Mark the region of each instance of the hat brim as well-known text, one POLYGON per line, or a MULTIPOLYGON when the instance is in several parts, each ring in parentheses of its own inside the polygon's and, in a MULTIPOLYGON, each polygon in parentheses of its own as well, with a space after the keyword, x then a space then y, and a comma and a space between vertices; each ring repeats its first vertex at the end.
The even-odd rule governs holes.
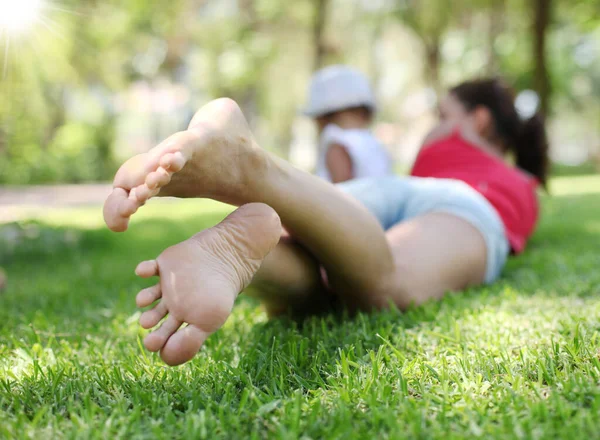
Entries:
POLYGON ((341 111, 346 110, 351 108, 364 107, 368 108, 372 113, 377 113, 377 106, 372 104, 360 103, 355 104, 349 104, 342 107, 325 109, 317 111, 309 108, 301 109, 298 113, 308 117, 314 118, 322 116, 327 114, 341 111))

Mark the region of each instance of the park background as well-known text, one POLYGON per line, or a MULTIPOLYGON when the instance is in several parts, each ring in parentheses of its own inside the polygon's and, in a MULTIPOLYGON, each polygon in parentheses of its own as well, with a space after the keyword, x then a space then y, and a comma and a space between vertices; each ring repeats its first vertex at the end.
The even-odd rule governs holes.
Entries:
POLYGON ((380 109, 374 131, 392 152, 400 169, 406 169, 414 158, 421 139, 435 119, 436 102, 446 88, 473 77, 499 75, 513 84, 517 92, 536 91, 547 119, 554 161, 563 165, 600 164, 600 2, 592 0, 321 0, 160 0, 154 1, 22 0, 19 22, 0 36, 0 183, 17 184, 110 180, 117 163, 135 153, 146 151, 170 134, 186 127, 195 110, 210 99, 226 95, 240 102, 261 144, 309 171, 315 160, 315 132, 310 120, 300 115, 311 73, 317 68, 334 63, 348 63, 366 72, 374 85, 380 109))
POLYGON ((600 433, 600 175, 600 0, 0 0, 0 438, 5 439, 205 439, 476 439, 593 439, 600 433), (150 284, 133 276, 138 261, 155 258, 163 249, 221 221, 233 208, 208 200, 153 199, 135 215, 126 234, 114 234, 104 226, 101 208, 112 175, 122 158, 147 150, 173 132, 185 128, 195 109, 216 96, 234 97, 244 109, 262 146, 308 170, 315 160, 315 133, 311 122, 299 114, 312 71, 330 63, 349 63, 363 70, 372 80, 381 107, 374 130, 397 159, 397 172, 406 171, 426 130, 435 122, 436 101, 446 87, 475 76, 502 75, 515 86, 527 108, 538 97, 548 121, 554 171, 548 193, 540 192, 541 221, 525 253, 510 259, 501 278, 492 285, 473 288, 406 311, 393 310, 346 319, 328 315, 298 323, 283 319, 269 320, 256 303, 242 294, 224 327, 210 337, 197 358, 178 368, 167 368, 157 356, 143 349, 134 294, 150 284))

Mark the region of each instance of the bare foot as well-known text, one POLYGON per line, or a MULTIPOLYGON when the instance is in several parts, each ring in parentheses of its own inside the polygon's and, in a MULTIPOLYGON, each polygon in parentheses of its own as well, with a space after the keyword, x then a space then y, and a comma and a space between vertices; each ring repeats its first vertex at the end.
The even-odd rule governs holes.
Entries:
POLYGON ((245 203, 252 188, 260 184, 261 177, 265 175, 269 163, 267 154, 256 145, 246 121, 238 105, 230 99, 224 98, 209 102, 196 113, 188 129, 175 134, 148 152, 134 157, 121 166, 114 180, 114 190, 104 204, 104 219, 111 230, 119 232, 126 230, 131 216, 150 198, 156 196, 203 197, 238 205, 245 203))
POLYGON ((264 204, 254 203, 240 207, 215 227, 201 232, 189 239, 165 250, 157 259, 140 263, 135 272, 140 277, 160 276, 160 283, 140 291, 136 298, 138 307, 146 307, 158 300, 155 306, 141 315, 139 324, 146 329, 154 327, 168 314, 161 326, 146 337, 144 343, 147 349, 154 352, 160 351, 161 357, 168 365, 178 365, 188 361, 199 351, 207 337, 222 326, 230 314, 236 297, 250 282, 265 258, 278 242, 281 234, 281 226, 279 218, 273 209, 264 204), (183 323, 189 324, 180 329, 183 323))

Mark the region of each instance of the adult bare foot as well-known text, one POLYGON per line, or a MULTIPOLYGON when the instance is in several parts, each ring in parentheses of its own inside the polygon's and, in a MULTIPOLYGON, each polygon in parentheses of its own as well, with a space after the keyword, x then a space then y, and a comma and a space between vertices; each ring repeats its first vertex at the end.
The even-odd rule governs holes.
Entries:
POLYGON ((146 307, 158 300, 155 306, 141 315, 139 324, 146 329, 154 327, 168 314, 161 326, 146 337, 144 343, 147 349, 154 352, 160 351, 162 359, 169 365, 178 365, 191 359, 200 349, 207 337, 222 326, 230 314, 236 297, 250 282, 265 258, 278 242, 281 234, 281 222, 273 209, 264 204, 254 203, 241 206, 215 227, 201 232, 189 239, 165 250, 157 259, 140 263, 136 270, 137 275, 145 278, 158 275, 161 281, 154 286, 140 291, 136 298, 138 307, 146 307), (184 323, 189 324, 180 329, 184 323))
POLYGON ((237 205, 245 203, 248 199, 247 195, 252 188, 260 184, 261 178, 266 172, 269 163, 268 156, 255 143, 247 123, 238 105, 230 99, 222 98, 210 102, 197 112, 187 130, 175 134, 148 152, 134 157, 123 164, 114 180, 114 190, 104 204, 104 219, 111 230, 119 232, 127 229, 129 218, 150 198, 156 196, 205 197, 237 205))

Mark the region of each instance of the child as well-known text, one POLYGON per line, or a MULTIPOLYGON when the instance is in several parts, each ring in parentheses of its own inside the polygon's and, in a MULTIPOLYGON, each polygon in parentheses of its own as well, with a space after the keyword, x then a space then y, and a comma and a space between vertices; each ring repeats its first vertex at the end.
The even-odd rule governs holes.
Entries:
POLYGON ((392 170, 391 160, 385 148, 378 142, 369 129, 376 107, 372 91, 366 78, 359 72, 346 66, 337 65, 324 68, 315 73, 311 82, 307 107, 303 113, 315 119, 319 133, 319 155, 316 171, 317 175, 331 182, 337 183, 357 178, 378 177, 391 174, 392 170))

